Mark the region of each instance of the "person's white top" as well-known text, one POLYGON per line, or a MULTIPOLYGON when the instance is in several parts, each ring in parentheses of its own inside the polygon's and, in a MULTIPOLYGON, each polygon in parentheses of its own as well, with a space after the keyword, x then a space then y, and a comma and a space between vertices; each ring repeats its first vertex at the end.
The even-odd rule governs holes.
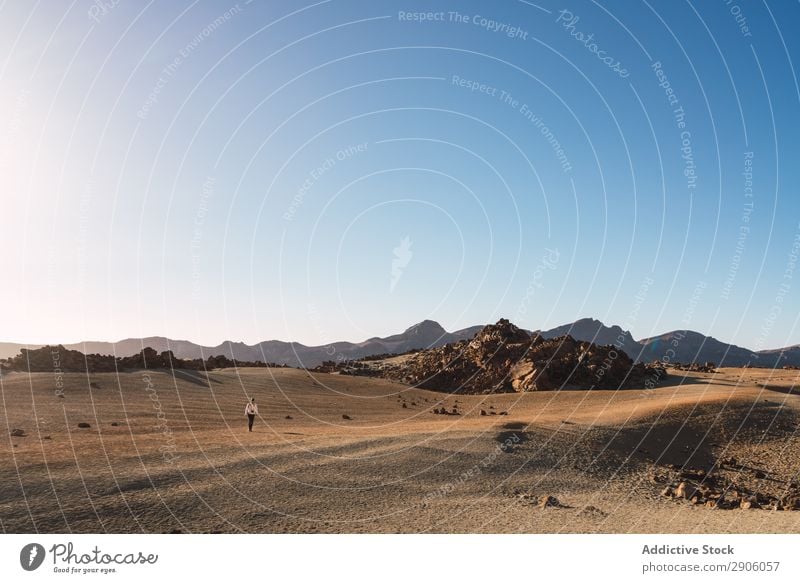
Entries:
POLYGON ((245 411, 246 415, 251 415, 249 414, 257 415, 258 413, 258 409, 256 404, 252 403, 248 403, 246 406, 245 411))

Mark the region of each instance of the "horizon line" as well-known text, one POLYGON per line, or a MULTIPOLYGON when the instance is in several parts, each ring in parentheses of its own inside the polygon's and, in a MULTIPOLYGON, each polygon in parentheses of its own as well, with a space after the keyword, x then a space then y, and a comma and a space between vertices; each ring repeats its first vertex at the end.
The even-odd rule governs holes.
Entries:
MULTIPOLYGON (((169 342, 187 342, 203 348, 215 348, 227 344, 243 344, 249 347, 254 347, 267 342, 280 342, 288 344, 297 344, 311 348, 328 346, 339 343, 360 344, 372 339, 383 339, 387 336, 372 335, 362 340, 353 340, 339 339, 319 344, 310 344, 297 340, 283 340, 278 338, 264 339, 251 344, 243 340, 226 339, 216 344, 208 344, 182 338, 172 338, 168 336, 156 334, 139 336, 130 336, 116 340, 82 340, 70 342, 22 342, 11 340, 0 340, 0 344, 10 344, 27 347, 61 346, 97 343, 116 344, 127 341, 138 341, 148 339, 163 339, 169 342)), ((532 333, 537 332, 547 332, 585 320, 595 321, 607 328, 617 327, 631 336, 636 343, 676 332, 695 332, 707 338, 713 339, 725 344, 749 350, 754 353, 779 350, 799 346, 799 344, 792 344, 756 350, 731 342, 719 338, 707 333, 688 328, 677 328, 653 335, 636 338, 630 331, 615 323, 609 324, 595 317, 588 316, 579 318, 573 321, 557 325, 545 330, 540 329, 528 330, 523 327, 519 327, 532 333)), ((492 323, 476 324, 450 330, 446 328, 436 320, 426 318, 408 326, 400 332, 391 332, 389 336, 403 333, 424 322, 431 322, 440 326, 446 333, 451 334, 471 328, 491 325, 492 323)), ((498 318, 508 320, 514 324, 509 318, 498 318)))

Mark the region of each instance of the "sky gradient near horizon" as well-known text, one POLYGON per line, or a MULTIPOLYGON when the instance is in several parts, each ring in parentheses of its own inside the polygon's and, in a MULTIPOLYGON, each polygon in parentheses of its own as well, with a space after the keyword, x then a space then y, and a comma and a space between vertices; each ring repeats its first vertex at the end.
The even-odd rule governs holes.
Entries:
POLYGON ((171 2, 86 1, 37 3, 15 0, 0 7, 0 247, 3 251, 0 340, 33 343, 103 340, 159 335, 213 345, 228 339, 252 343, 268 339, 296 340, 311 345, 384 336, 429 318, 452 330, 505 317, 528 329, 545 329, 588 316, 629 329, 637 339, 687 327, 739 345, 759 349, 800 344, 800 210, 798 154, 800 99, 795 63, 800 65, 800 4, 777 2, 426 2, 287 1, 171 2))

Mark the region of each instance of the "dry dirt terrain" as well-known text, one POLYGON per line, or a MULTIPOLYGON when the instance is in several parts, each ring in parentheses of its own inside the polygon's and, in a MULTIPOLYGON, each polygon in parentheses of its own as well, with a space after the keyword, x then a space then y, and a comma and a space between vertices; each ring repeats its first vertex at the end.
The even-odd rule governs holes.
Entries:
POLYGON ((200 372, 137 371, 114 374, 66 374, 61 398, 52 374, 9 373, 0 377, 0 529, 4 532, 614 532, 799 532, 800 511, 785 509, 799 493, 800 443, 796 437, 800 396, 792 393, 798 372, 723 368, 717 373, 672 373, 665 386, 653 390, 544 392, 482 396, 458 396, 413 389, 384 380, 264 368, 200 372), (693 492, 711 484, 733 496, 727 505, 673 494, 681 482, 693 492), (261 409, 253 434, 247 432, 244 405, 253 396, 261 409), (443 407, 459 415, 434 415, 432 409, 443 407), (752 500, 752 508, 742 509, 737 498, 752 500))

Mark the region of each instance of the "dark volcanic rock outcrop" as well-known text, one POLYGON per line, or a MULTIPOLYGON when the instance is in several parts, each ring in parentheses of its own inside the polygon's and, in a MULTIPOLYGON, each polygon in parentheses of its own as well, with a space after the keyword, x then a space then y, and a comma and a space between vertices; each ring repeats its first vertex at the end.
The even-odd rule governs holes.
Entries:
MULTIPOLYGON (((57 374, 68 372, 114 372, 133 369, 174 369, 207 370, 231 367, 274 367, 283 365, 267 364, 262 362, 234 361, 222 356, 211 356, 204 360, 200 359, 186 360, 177 358, 170 350, 159 353, 151 347, 145 347, 132 356, 116 357, 112 355, 86 354, 66 348, 62 345, 52 346, 48 345, 37 349, 22 348, 19 355, 3 363, 3 370, 16 370, 28 372, 51 372, 57 374)), ((100 388, 93 383, 91 388, 100 388)))
POLYGON ((388 364, 379 370, 371 371, 361 366, 351 372, 358 374, 375 374, 427 389, 477 394, 499 392, 554 390, 565 388, 584 389, 615 389, 631 387, 644 388, 650 378, 658 380, 663 376, 663 370, 647 365, 634 363, 628 355, 612 346, 600 346, 587 342, 578 341, 569 336, 545 339, 538 335, 531 335, 502 318, 495 324, 484 327, 472 340, 462 341, 410 355, 398 363, 388 364))

